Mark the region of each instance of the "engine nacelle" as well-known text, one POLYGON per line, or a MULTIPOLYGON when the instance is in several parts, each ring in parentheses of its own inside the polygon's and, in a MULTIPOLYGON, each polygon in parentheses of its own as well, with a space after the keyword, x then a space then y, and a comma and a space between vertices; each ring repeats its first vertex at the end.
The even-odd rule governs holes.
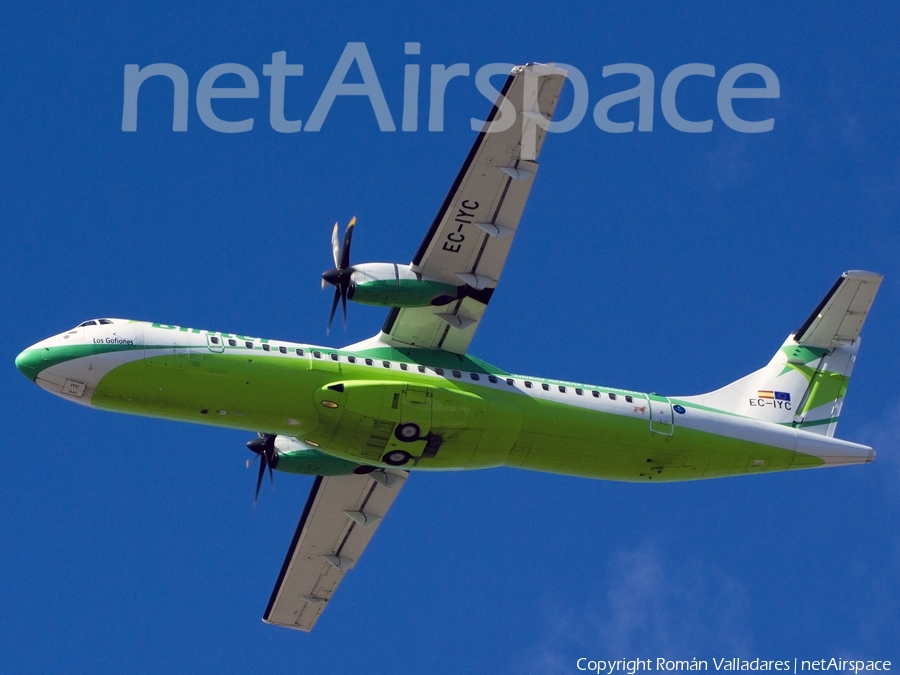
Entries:
POLYGON ((358 303, 370 305, 392 307, 417 307, 433 305, 438 306, 447 304, 467 294, 465 284, 455 285, 426 278, 406 266, 389 263, 366 263, 353 266, 347 298, 358 303))
POLYGON ((319 450, 288 436, 278 435, 274 443, 277 454, 277 461, 274 467, 277 470, 297 474, 327 476, 347 475, 355 473, 364 473, 372 470, 372 467, 365 467, 357 463, 329 455, 319 450))

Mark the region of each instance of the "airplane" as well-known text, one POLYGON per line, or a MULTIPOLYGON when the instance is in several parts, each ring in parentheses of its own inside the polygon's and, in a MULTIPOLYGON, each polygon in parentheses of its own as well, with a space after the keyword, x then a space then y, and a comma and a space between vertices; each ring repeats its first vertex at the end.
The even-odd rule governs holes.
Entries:
POLYGON ((530 64, 514 68, 410 265, 383 263, 350 264, 353 220, 339 242, 337 225, 331 239, 335 267, 323 273, 323 283, 335 286, 328 326, 340 305, 346 321, 347 300, 391 308, 382 330, 373 337, 341 349, 167 324, 110 318, 92 319, 26 349, 15 358, 19 371, 42 388, 69 401, 98 409, 258 432, 247 445, 259 457, 256 494, 268 470, 317 476, 262 619, 268 623, 310 632, 343 578, 356 563, 409 476, 418 471, 474 469, 505 466, 598 479, 643 482, 681 481, 872 462, 873 448, 833 437, 860 344, 860 333, 883 276, 859 270, 844 272, 805 322, 786 339, 767 365, 724 387, 701 395, 669 396, 509 373, 468 353, 468 347, 497 285, 538 167, 536 162, 567 73, 553 66, 530 64))

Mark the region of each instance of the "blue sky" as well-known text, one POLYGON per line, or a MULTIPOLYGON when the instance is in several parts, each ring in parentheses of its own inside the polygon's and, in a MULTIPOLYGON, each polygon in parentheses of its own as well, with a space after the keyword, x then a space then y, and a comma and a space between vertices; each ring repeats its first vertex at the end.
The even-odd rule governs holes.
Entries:
MULTIPOLYGON (((454 3, 453 12, 412 3, 324 3, 93 5, 13 2, 2 11, 0 123, 3 305, 7 336, 0 349, 6 453, 0 480, 0 671, 17 673, 286 672, 569 673, 578 658, 900 658, 900 496, 900 400, 895 342, 900 300, 900 133, 897 128, 897 9, 824 2, 811 9, 772 2, 698 3, 675 9, 652 3, 454 3), (263 625, 260 620, 312 480, 281 474, 253 508, 253 472, 244 469, 248 434, 113 415, 70 405, 29 384, 12 366, 20 349, 93 316, 127 317, 338 346, 372 336, 383 323, 384 310, 351 305, 349 330, 324 334, 331 294, 319 289, 319 274, 330 265, 330 226, 356 214, 355 261, 409 261, 474 139, 468 119, 484 117, 490 105, 476 90, 473 74, 487 63, 536 61, 570 63, 583 73, 589 92, 589 113, 571 132, 551 135, 503 278, 471 348, 474 354, 509 371, 678 395, 712 390, 763 365, 845 269, 870 269, 884 274, 838 429, 839 437, 876 446, 879 460, 869 466, 671 485, 616 484, 510 470, 415 475, 310 636, 263 625), (366 98, 339 97, 319 132, 278 133, 269 126, 269 85, 262 69, 278 50, 306 70, 287 82, 285 116, 306 121, 349 42, 365 42, 396 127, 402 116, 404 66, 417 62, 422 71, 417 132, 381 132, 366 98), (645 64, 655 77, 653 131, 613 134, 598 129, 591 112, 601 98, 634 85, 627 76, 602 77, 604 65, 645 64), (203 125, 193 98, 203 73, 221 63, 244 64, 260 81, 260 98, 213 102, 223 120, 255 119, 251 132, 224 135, 203 125), (737 101, 734 109, 749 120, 775 119, 771 133, 741 134, 722 123, 715 100, 724 72, 742 63, 763 63, 779 77, 780 98, 737 101), (122 132, 124 66, 177 63, 191 83, 187 132, 173 132, 171 88, 158 78, 140 90, 137 132, 122 132), (678 109, 686 119, 714 121, 710 133, 683 133, 668 125, 659 106, 662 83, 673 68, 690 63, 711 64, 716 76, 687 78, 677 92, 678 109), (430 65, 469 63, 471 76, 451 81, 445 101, 445 131, 427 131, 430 65), (405 42, 420 42, 421 55, 404 55, 405 42)), ((638 119, 634 101, 609 113, 618 122, 638 119)))

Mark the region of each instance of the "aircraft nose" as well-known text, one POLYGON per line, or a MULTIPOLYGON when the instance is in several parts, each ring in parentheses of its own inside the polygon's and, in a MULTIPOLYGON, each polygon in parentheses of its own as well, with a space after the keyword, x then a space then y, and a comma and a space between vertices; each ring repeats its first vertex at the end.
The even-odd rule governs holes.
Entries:
POLYGON ((20 372, 30 380, 35 381, 37 374, 41 371, 43 358, 42 350, 38 349, 29 348, 20 353, 15 359, 15 363, 20 372))

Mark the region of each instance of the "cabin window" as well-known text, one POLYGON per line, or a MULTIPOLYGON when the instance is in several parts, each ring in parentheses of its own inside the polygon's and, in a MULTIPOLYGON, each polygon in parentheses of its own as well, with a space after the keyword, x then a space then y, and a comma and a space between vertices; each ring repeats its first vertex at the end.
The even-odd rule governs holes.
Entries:
POLYGON ((284 346, 279 346, 279 352, 282 354, 286 354, 287 352, 287 348, 284 346))
POLYGON ((514 379, 510 378, 508 378, 507 377, 506 382, 509 386, 514 386, 515 384, 515 383, 514 379))
POLYGON ((544 391, 549 391, 550 389, 549 385, 545 383, 544 382, 541 386, 544 391))
POLYGON ((210 338, 210 343, 214 345, 219 345, 220 341, 218 337, 213 336, 211 337, 210 338))
POLYGON ((424 366, 420 365, 418 366, 418 370, 420 373, 424 373, 426 372, 426 368, 424 366))
POLYGON ((617 398, 616 394, 611 392, 608 394, 610 400, 616 400, 617 398))
POLYGON ((366 365, 372 366, 374 363, 372 359, 370 358, 366 358, 365 361, 366 365))
POLYGON ((383 361, 382 364, 384 368, 390 368, 391 366, 390 362, 388 361, 383 361))
POLYGON ((435 371, 436 374, 442 376, 444 375, 444 370, 440 368, 436 368, 435 371))
POLYGON ((490 383, 497 383, 497 381, 498 381, 496 377, 492 375, 489 375, 488 379, 490 383))
POLYGON ((246 341, 245 343, 245 347, 248 349, 253 349, 254 347, 254 346, 253 342, 249 341, 246 341))
POLYGON ((265 343, 263 344, 262 345, 262 349, 267 352, 269 352, 271 349, 270 345, 265 343))
POLYGON ((461 378, 461 372, 457 370, 455 370, 451 372, 455 378, 461 378))
POLYGON ((321 352, 317 350, 314 350, 312 353, 315 358, 320 359, 322 356, 321 352))
POLYGON ((633 402, 633 397, 629 395, 626 395, 625 398, 626 402, 631 403, 633 402))
POLYGON ((530 389, 531 388, 533 387, 533 383, 529 381, 524 381, 524 383, 525 387, 530 389))
POLYGON ((351 363, 356 363, 356 357, 352 356, 349 356, 348 358, 348 362, 351 363))
POLYGON ((298 356, 303 356, 304 354, 304 350, 301 348, 297 348, 296 347, 295 352, 298 356))
POLYGON ((336 353, 331 353, 330 356, 333 361, 338 361, 339 359, 339 355, 336 353))
POLYGON ((598 398, 600 397, 600 393, 597 391, 592 391, 591 393, 593 397, 598 398))
POLYGON ((480 379, 479 375, 475 373, 471 373, 470 376, 472 380, 477 381, 480 379))
POLYGON ((408 365, 405 363, 400 363, 400 369, 404 371, 407 371, 408 369, 408 365))
POLYGON ((229 339, 228 341, 228 345, 234 347, 236 346, 236 340, 232 339, 229 339))
POLYGON ((566 387, 564 386, 559 386, 558 388, 561 394, 562 393, 566 393, 566 387))
POLYGON ((578 388, 576 388, 575 391, 576 395, 577 395, 581 396, 584 393, 582 389, 578 388))

